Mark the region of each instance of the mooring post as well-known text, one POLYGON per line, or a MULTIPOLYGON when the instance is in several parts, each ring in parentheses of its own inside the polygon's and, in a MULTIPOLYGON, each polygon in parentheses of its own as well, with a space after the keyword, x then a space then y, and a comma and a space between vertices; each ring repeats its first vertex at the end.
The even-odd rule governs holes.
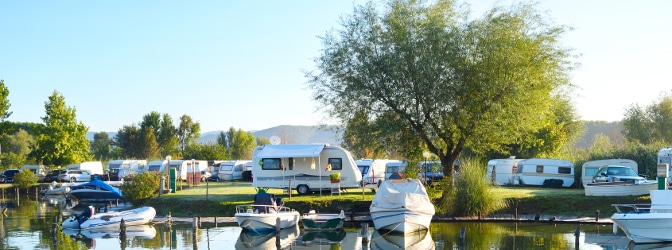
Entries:
POLYGON ((279 233, 281 231, 280 218, 278 218, 280 217, 276 218, 276 228, 275 226, 276 233, 279 233))
POLYGON ((217 215, 216 217, 215 215, 214 220, 215 227, 217 227, 217 215))
POLYGON ((598 210, 596 210, 595 215, 596 213, 595 221, 599 221, 599 217, 600 211, 598 210))
POLYGON ((171 212, 168 212, 167 219, 167 221, 169 225, 173 223, 172 222, 171 212))
POLYGON ((362 237, 362 242, 365 246, 369 241, 368 224, 369 223, 362 223, 362 233, 361 231, 362 237))
POLYGON ((461 227, 460 230, 460 243, 461 249, 463 249, 465 248, 466 236, 466 229, 465 227, 461 227))
POLYGON ((192 224, 192 229, 195 233, 198 227, 197 222, 197 221, 196 217, 193 217, 192 224))
POLYGON ((481 212, 479 211, 477 212, 478 216, 478 219, 480 222, 481 218, 481 212))
POLYGON ((289 198, 291 201, 292 191, 292 179, 289 179, 289 183, 288 190, 289 198))
POLYGON ((202 217, 198 216, 198 228, 202 227, 201 226, 201 218, 202 217))
POLYGON ((518 210, 516 206, 515 210, 514 214, 515 212, 515 220, 518 220, 518 210))

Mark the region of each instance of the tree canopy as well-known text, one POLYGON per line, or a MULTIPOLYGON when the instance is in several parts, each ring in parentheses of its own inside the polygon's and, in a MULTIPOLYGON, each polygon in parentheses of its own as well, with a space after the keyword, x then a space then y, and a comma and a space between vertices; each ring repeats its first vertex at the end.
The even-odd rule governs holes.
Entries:
POLYGON ((390 0, 380 9, 372 2, 355 7, 353 14, 341 19, 341 29, 331 31, 321 38, 323 45, 321 55, 315 59, 317 70, 306 74, 314 99, 332 116, 344 122, 345 126, 368 119, 372 125, 382 118, 387 119, 383 126, 373 126, 374 130, 399 134, 398 138, 414 138, 441 160, 445 173, 452 174, 455 161, 466 148, 479 152, 503 149, 502 145, 522 144, 529 134, 541 133, 555 122, 553 102, 571 90, 568 74, 574 67, 572 50, 561 46, 558 39, 568 31, 567 27, 553 25, 530 4, 515 5, 508 9, 495 7, 480 18, 470 19, 468 11, 453 1, 390 0), (382 127, 393 128, 395 132, 382 127))
POLYGON ((669 125, 672 121, 672 95, 668 94, 663 94, 658 101, 644 107, 634 104, 627 108, 622 122, 624 127, 623 134, 628 141, 638 142, 644 144, 649 144, 655 142, 669 143, 672 142, 672 130, 669 125))

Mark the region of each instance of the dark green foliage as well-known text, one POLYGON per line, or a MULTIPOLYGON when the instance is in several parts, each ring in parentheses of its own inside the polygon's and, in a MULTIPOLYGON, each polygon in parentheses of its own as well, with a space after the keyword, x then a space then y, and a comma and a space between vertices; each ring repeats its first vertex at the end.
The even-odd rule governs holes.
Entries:
POLYGON ((128 176, 124 178, 124 183, 121 188, 124 199, 128 200, 135 205, 139 205, 142 204, 150 198, 157 193, 160 185, 160 175, 155 173, 145 172, 138 175, 128 176))
POLYGON ((37 183, 37 178, 32 171, 26 170, 22 171, 21 171, 14 176, 13 184, 12 185, 17 188, 23 189, 32 187, 33 186, 37 183))
POLYGON ((497 187, 492 187, 484 176, 486 176, 485 169, 482 167, 483 163, 475 160, 467 159, 460 162, 460 172, 454 176, 454 187, 447 181, 441 184, 447 186, 444 190, 444 194, 440 200, 438 208, 439 212, 446 214, 457 216, 471 216, 476 215, 480 212, 481 214, 485 215, 506 207, 506 200, 494 193, 492 189, 497 187))

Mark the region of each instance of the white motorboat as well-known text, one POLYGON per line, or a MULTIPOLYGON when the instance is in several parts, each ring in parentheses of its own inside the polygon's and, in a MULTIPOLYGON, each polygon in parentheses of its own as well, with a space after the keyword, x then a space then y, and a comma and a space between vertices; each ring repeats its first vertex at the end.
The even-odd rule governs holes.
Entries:
POLYGON ((95 213, 94 207, 90 206, 81 214, 74 214, 62 222, 62 226, 66 228, 93 229, 100 228, 108 228, 119 229, 121 224, 122 220, 126 226, 142 225, 151 222, 157 213, 153 207, 142 207, 134 209, 101 213, 95 213))
POLYGON ((71 186, 75 186, 78 184, 72 183, 60 183, 60 184, 54 181, 49 185, 47 189, 44 189, 39 192, 44 195, 65 195, 70 192, 70 188, 71 186))
POLYGON ((645 180, 643 181, 634 181, 636 182, 628 181, 607 182, 593 183, 588 183, 584 186, 585 196, 639 196, 649 194, 649 191, 658 189, 658 185, 657 181, 651 180, 645 180))
POLYGON ((254 200, 254 204, 236 206, 236 210, 235 217, 240 227, 247 230, 254 231, 262 231, 275 230, 278 222, 280 229, 289 228, 298 225, 300 215, 296 210, 284 207, 284 203, 281 198, 277 198, 272 194, 260 193, 255 195, 254 200))
POLYGON ((614 223, 614 231, 617 230, 616 226, 620 227, 625 233, 629 239, 636 243, 654 243, 672 241, 672 205, 672 192, 668 190, 650 190, 651 204, 614 204, 617 211, 611 218, 614 223))
POLYGON ((399 233, 407 233, 424 230, 428 230, 430 224, 435 211, 434 206, 430 200, 425 188, 418 179, 404 179, 402 180, 387 180, 382 183, 373 199, 370 208, 370 212, 374 225, 377 230, 388 231, 399 233))

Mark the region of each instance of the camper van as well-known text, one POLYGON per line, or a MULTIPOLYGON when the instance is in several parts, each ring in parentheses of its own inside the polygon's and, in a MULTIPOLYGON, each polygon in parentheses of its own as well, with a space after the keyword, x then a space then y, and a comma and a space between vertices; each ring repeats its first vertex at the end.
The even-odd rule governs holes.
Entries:
POLYGON ((377 188, 385 179, 386 164, 393 160, 381 159, 361 159, 355 161, 362 175, 363 186, 371 185, 375 185, 377 188))
POLYGON ((47 174, 48 170, 46 166, 42 165, 28 165, 28 164, 22 166, 21 171, 28 170, 29 170, 38 178, 38 182, 43 182, 47 174))
POLYGON ((219 181, 226 181, 239 180, 243 179, 243 172, 245 169, 245 165, 252 161, 246 160, 236 160, 232 161, 225 161, 220 163, 220 167, 218 173, 219 181))
POLYGON ((672 188, 672 176, 670 176, 672 172, 672 148, 664 148, 659 150, 657 160, 658 164, 668 164, 668 186, 672 188))
POLYGON ((208 165, 207 161, 201 160, 194 160, 195 165, 192 169, 192 160, 171 160, 168 167, 176 169, 177 178, 185 181, 189 178, 191 178, 192 174, 196 177, 197 180, 201 178, 201 171, 208 171, 208 165), (196 171, 194 172, 191 171, 196 171))
POLYGON ((597 160, 585 162, 582 166, 582 172, 581 177, 582 185, 585 187, 589 183, 593 183, 593 178, 597 173, 602 166, 613 165, 626 166, 632 168, 638 174, 638 164, 634 160, 624 159, 604 159, 602 160, 597 160))
POLYGON ((94 161, 90 162, 84 162, 77 164, 71 164, 66 166, 66 170, 83 170, 87 171, 92 175, 103 175, 104 173, 102 165, 102 162, 98 161, 94 161))
POLYGON ((147 160, 113 160, 109 162, 108 161, 107 170, 111 172, 118 172, 124 175, 137 174, 141 173, 144 168, 147 164, 147 160))
POLYGON ((574 165, 570 161, 555 159, 549 159, 533 158, 519 161, 516 176, 522 185, 527 185, 549 187, 571 187, 574 183, 574 165))
POLYGON ((517 159, 513 158, 501 159, 492 159, 488 161, 487 168, 487 175, 486 177, 489 182, 494 185, 519 185, 519 176, 513 174, 518 171, 518 164, 522 159, 517 159))
POLYGON ((332 146, 328 144, 280 144, 260 146, 253 151, 252 168, 253 186, 260 188, 275 188, 296 190, 300 194, 306 194, 313 191, 330 190, 332 186, 329 175, 336 172, 340 173, 340 183, 332 185, 340 185, 339 189, 358 188, 362 180, 362 175, 349 151, 337 146, 332 146))
POLYGON ((406 168, 409 162, 397 160, 392 160, 386 163, 385 178, 386 180, 391 179, 404 179, 405 177, 406 172, 406 168))

